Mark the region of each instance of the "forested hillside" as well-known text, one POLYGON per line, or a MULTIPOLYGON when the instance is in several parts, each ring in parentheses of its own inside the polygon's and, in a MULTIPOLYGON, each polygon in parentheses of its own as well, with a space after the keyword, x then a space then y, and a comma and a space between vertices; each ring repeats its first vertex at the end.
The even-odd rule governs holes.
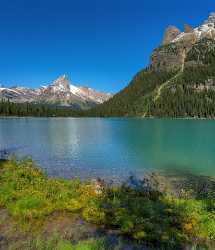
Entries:
POLYGON ((117 94, 111 99, 103 104, 91 109, 87 114, 91 116, 131 116, 154 117, 202 117, 215 118, 215 43, 214 39, 204 38, 193 44, 189 49, 183 47, 182 42, 161 46, 154 51, 161 54, 162 50, 162 56, 166 58, 171 56, 171 62, 162 64, 163 57, 158 59, 162 62, 157 63, 144 70, 140 71, 126 88, 117 94), (180 67, 174 60, 180 57, 181 62, 180 67), (186 54, 183 59, 181 55, 186 49, 186 54), (179 57, 177 53, 181 53, 179 57))
POLYGON ((136 115, 137 109, 134 104, 137 100, 143 96, 149 95, 155 88, 163 83, 173 76, 174 76, 175 72, 156 72, 150 69, 145 69, 137 74, 128 86, 108 101, 103 104, 96 107, 86 112, 87 115, 104 116, 119 116, 136 115))

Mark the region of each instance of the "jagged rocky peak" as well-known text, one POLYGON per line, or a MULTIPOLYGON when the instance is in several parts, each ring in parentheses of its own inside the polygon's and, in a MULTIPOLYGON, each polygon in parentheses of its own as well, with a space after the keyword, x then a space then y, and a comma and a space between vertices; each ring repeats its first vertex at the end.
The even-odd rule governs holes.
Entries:
POLYGON ((68 91, 70 90, 70 82, 67 76, 65 75, 63 75, 59 77, 54 81, 53 80, 52 87, 54 87, 57 89, 55 90, 68 91))
POLYGON ((170 25, 172 26, 168 26, 165 32, 163 40, 163 45, 169 44, 172 40, 173 40, 181 33, 179 29, 177 27, 170 25))
POLYGON ((204 23, 205 24, 211 24, 214 28, 215 22, 215 13, 214 12, 210 14, 208 18, 204 23))
POLYGON ((207 38, 215 40, 215 13, 211 13, 213 14, 210 14, 207 20, 205 21, 199 26, 193 29, 186 26, 186 27, 185 31, 178 35, 173 39, 168 43, 183 42, 185 41, 187 45, 196 43, 198 41, 203 38, 207 38))

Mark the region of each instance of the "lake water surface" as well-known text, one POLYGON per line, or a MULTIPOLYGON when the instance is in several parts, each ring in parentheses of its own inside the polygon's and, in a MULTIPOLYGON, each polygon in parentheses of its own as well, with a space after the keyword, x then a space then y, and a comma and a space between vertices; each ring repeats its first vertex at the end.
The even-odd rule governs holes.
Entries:
POLYGON ((82 179, 99 177, 107 179, 116 179, 121 180, 132 174, 142 175, 145 171, 160 171, 164 172, 179 171, 190 171, 193 173, 215 176, 215 121, 209 120, 184 120, 152 119, 125 119, 73 118, 0 118, 0 150, 6 149, 20 157, 30 156, 37 165, 44 169, 51 176, 55 176, 67 178, 78 176, 82 179))

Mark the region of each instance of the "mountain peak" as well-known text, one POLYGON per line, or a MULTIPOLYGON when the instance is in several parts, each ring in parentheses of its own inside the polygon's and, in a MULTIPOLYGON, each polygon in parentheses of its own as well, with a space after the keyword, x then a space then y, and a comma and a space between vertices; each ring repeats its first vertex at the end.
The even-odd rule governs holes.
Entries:
POLYGON ((166 29, 162 45, 166 45, 177 42, 184 42, 191 45, 203 38, 207 38, 215 40, 215 13, 211 13, 207 19, 206 21, 205 21, 197 27, 193 28, 189 25, 185 24, 184 28, 184 32, 180 32, 178 28, 174 26, 170 26, 166 29))
POLYGON ((64 74, 62 75, 60 75, 57 79, 53 81, 53 85, 56 84, 56 85, 61 83, 65 81, 69 81, 68 77, 64 74))
POLYGON ((53 80, 52 87, 54 87, 58 89, 56 90, 63 91, 69 91, 70 87, 70 82, 67 76, 65 74, 61 76, 59 76, 54 82, 53 80))
POLYGON ((155 49, 151 56, 151 66, 157 69, 164 70, 162 69, 169 70, 175 68, 180 68, 183 64, 187 54, 194 44, 198 43, 201 39, 209 39, 215 41, 215 13, 211 13, 206 21, 194 28, 187 24, 184 25, 184 31, 180 33, 180 30, 174 26, 170 26, 166 29, 162 45, 166 45, 158 47, 160 48, 155 49))
POLYGON ((204 23, 205 24, 211 24, 215 25, 215 12, 214 12, 210 14, 208 18, 204 23))
POLYGON ((71 83, 67 76, 65 74, 60 76, 50 84, 42 87, 38 89, 32 89, 28 88, 18 87, 5 88, 0 86, 0 99, 8 99, 13 102, 22 103, 26 102, 54 104, 55 105, 63 105, 70 106, 76 108, 86 109, 94 106, 110 99, 112 95, 100 92, 90 88, 85 88, 73 85, 71 83))

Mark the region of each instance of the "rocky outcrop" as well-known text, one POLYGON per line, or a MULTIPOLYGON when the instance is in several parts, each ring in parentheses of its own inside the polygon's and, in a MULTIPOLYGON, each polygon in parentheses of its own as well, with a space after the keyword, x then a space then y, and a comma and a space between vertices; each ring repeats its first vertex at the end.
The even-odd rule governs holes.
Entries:
POLYGON ((166 30, 164 36, 162 44, 164 45, 168 44, 173 40, 181 33, 179 29, 177 27, 173 26, 169 26, 166 30))
POLYGON ((190 33, 194 30, 193 29, 190 25, 186 24, 184 24, 184 32, 186 33, 190 33))
POLYGON ((187 25, 185 25, 185 31, 182 33, 178 35, 173 39, 169 42, 171 43, 178 42, 182 42, 185 40, 194 43, 204 38, 206 38, 215 39, 215 13, 212 13, 208 18, 207 20, 203 22, 203 24, 193 29, 191 26, 187 25))

